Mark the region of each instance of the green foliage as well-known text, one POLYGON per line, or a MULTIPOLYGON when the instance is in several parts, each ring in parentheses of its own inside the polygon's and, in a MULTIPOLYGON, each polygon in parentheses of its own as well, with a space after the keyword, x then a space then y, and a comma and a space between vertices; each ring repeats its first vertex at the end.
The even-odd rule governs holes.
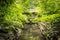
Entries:
POLYGON ((5 6, 4 7, 0 6, 0 14, 1 18, 0 16, 1 20, 0 18, 1 23, 0 26, 4 28, 6 27, 10 28, 10 27, 14 28, 15 27, 19 27, 19 28, 23 27, 24 22, 28 21, 27 20, 27 16, 22 14, 23 13, 21 13, 23 9, 22 5, 21 5, 19 0, 15 0, 17 1, 13 0, 12 1, 10 0, 11 1, 6 0, 6 1, 1 0, 1 3, 0 4, 3 5, 2 3, 4 3, 5 6), (5 5, 5 3, 6 3, 6 4, 5 5))
MULTIPOLYGON (((43 22, 52 26, 52 27, 55 26, 53 27, 57 26, 55 27, 60 27, 59 23, 60 25, 60 7, 59 9, 60 5, 60 0, 0 0, 0 26, 2 29, 6 29, 6 28, 10 30, 13 28, 23 28, 25 23, 32 23, 30 22, 34 23, 37 22, 35 23, 42 22, 43 22), (26 12, 26 13, 25 14, 25 12, 26 12)), ((29 36, 27 40, 35 40, 35 38, 34 38, 31 36, 30 38, 29 36)), ((50 30, 52 30, 54 29, 49 29, 49 31, 47 31, 45 33, 46 35, 50 33, 50 30)), ((37 39, 36 37, 36 40, 39 40, 39 38, 37 39)))
MULTIPOLYGON (((59 4, 60 4, 59 2, 60 2, 59 0, 49 0, 47 1, 47 0, 40 0, 40 4, 36 8, 38 8, 36 10, 39 11, 39 13, 37 12, 36 14, 38 13, 38 15, 40 15, 40 17, 37 17, 37 18, 31 19, 31 21, 37 22, 40 21, 40 22, 50 23, 51 24, 55 19, 57 21, 60 21, 56 19, 59 19, 60 17, 59 15, 60 15, 60 11, 59 10, 60 10, 59 6, 60 6, 59 4), (39 11, 39 8, 41 11, 39 11), (44 2, 44 3, 43 3, 44 2)), ((37 15, 36 15, 37 16, 37 15)))
MULTIPOLYGON (((60 14, 52 14, 54 15, 42 16, 43 17, 33 19, 33 21, 36 20, 34 21, 38 21, 50 24, 54 22, 60 21, 59 17, 60 19, 60 14)), ((32 20, 32 19, 31 18, 31 20, 32 20)))
POLYGON ((52 13, 53 15, 53 12, 57 11, 59 8, 60 10, 59 5, 60 7, 59 3, 60 5, 59 1, 60 2, 59 0, 39 0, 41 1, 40 4, 41 2, 40 6, 43 10, 44 8, 44 13, 47 14, 47 13, 50 14, 52 13), (44 3, 43 4, 43 2, 44 2, 44 3))

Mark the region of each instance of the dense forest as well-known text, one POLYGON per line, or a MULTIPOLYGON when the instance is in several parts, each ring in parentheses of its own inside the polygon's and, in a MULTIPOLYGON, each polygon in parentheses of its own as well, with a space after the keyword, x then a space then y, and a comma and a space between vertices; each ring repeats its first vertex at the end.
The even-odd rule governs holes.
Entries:
POLYGON ((60 40, 60 0, 0 0, 0 40, 60 40))

